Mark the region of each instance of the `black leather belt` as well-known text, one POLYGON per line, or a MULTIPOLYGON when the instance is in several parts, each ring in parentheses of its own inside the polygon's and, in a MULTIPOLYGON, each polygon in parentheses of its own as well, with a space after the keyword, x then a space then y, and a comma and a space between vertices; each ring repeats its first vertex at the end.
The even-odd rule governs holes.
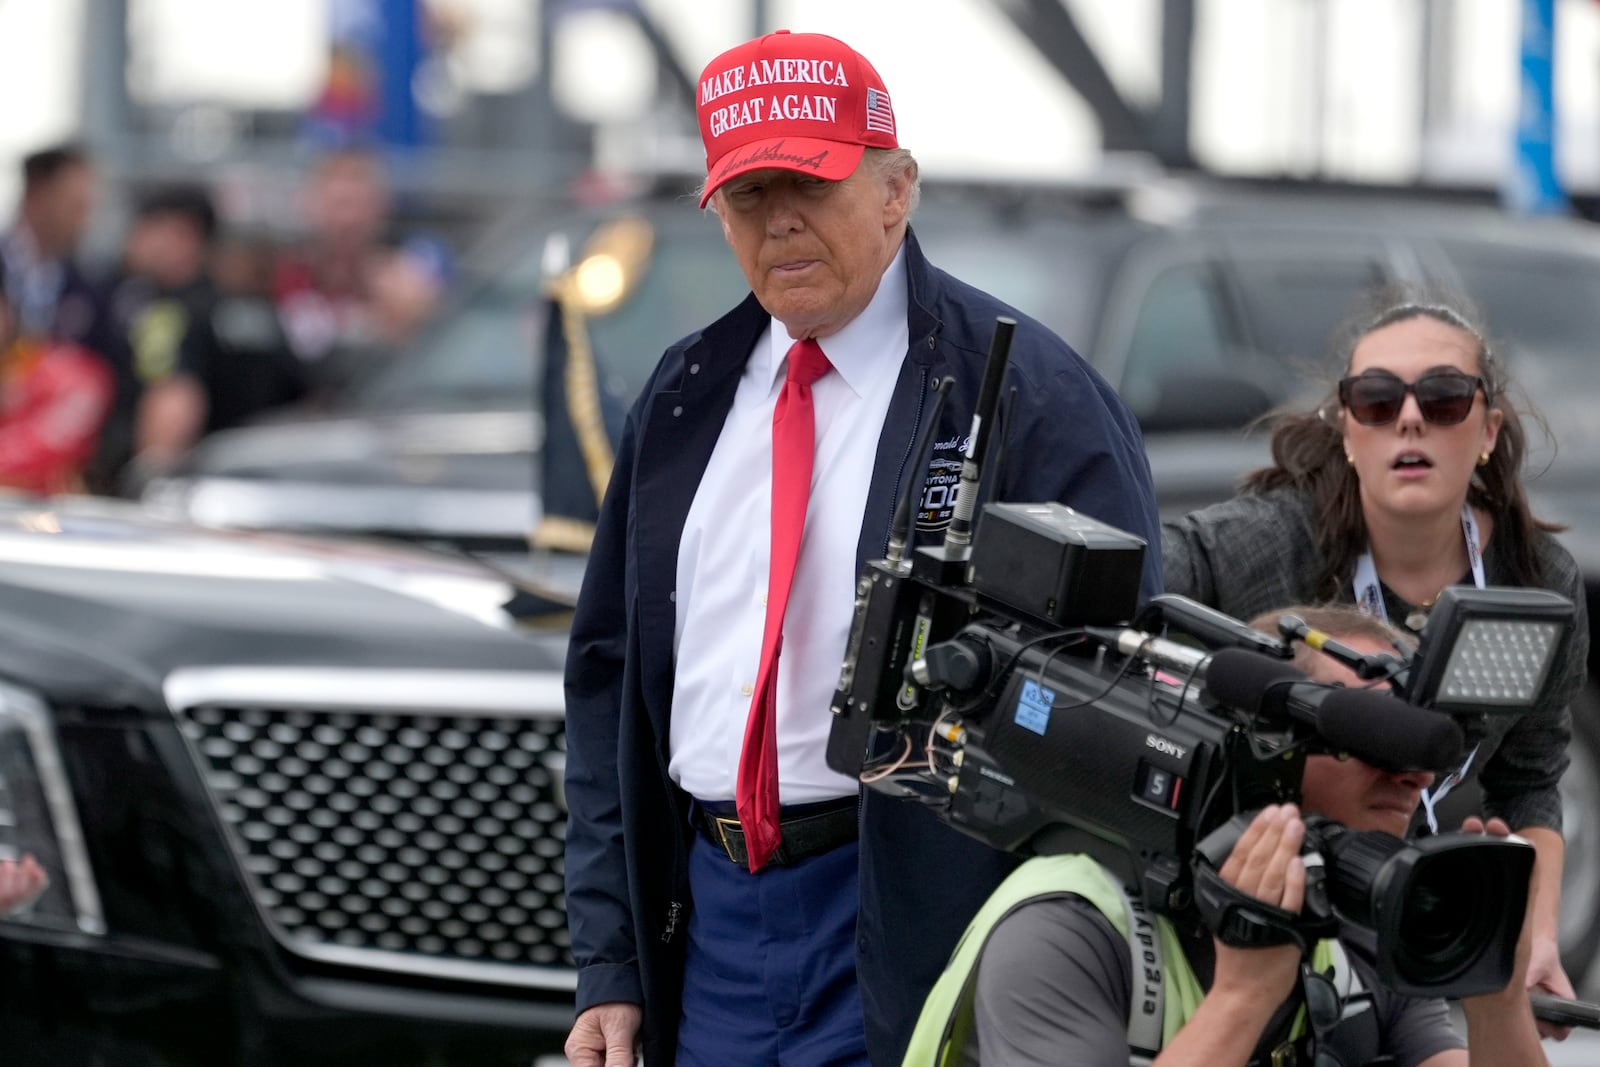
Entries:
MULTIPOLYGON (((848 797, 840 800, 783 808, 780 820, 781 842, 768 865, 792 865, 812 856, 828 852, 858 838, 857 797, 848 797)), ((749 866, 744 832, 735 813, 720 814, 696 803, 694 821, 699 832, 734 863, 746 870, 749 866)))

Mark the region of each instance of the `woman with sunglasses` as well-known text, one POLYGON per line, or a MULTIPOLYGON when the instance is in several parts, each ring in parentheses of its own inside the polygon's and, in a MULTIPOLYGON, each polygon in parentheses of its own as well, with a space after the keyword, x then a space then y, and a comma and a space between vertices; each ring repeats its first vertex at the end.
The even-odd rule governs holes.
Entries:
MULTIPOLYGON (((1521 419, 1507 397, 1505 375, 1464 302, 1439 293, 1388 288, 1371 296, 1351 318, 1338 351, 1343 376, 1329 401, 1314 411, 1281 415, 1272 422, 1272 466, 1250 473, 1239 496, 1163 525, 1163 555, 1167 589, 1246 619, 1277 604, 1299 601, 1354 603, 1367 612, 1419 632, 1438 593, 1454 583, 1550 588, 1579 605, 1578 629, 1564 658, 1552 667, 1554 682, 1544 706, 1520 717, 1498 716, 1460 774, 1448 776, 1424 798, 1431 824, 1434 804, 1462 777, 1478 774, 1486 808, 1535 844, 1539 860, 1529 984, 1571 998, 1573 990, 1558 957, 1557 920, 1564 849, 1557 784, 1568 762, 1569 706, 1583 686, 1589 634, 1579 567, 1529 509, 1520 474, 1527 443, 1521 419)), ((1540 1023, 1546 1035, 1565 1037, 1564 1029, 1540 1023)))

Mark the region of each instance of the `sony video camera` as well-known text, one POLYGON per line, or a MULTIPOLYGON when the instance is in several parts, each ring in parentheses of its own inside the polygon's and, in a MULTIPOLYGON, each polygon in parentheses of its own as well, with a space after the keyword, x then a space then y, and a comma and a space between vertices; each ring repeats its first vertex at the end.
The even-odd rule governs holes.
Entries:
POLYGON ((994 417, 1011 325, 1000 320, 950 526, 943 543, 906 551, 910 504, 902 500, 886 558, 866 564, 858 581, 854 621, 833 709, 828 764, 879 791, 925 803, 949 824, 1000 849, 1026 853, 1087 852, 1137 886, 1147 906, 1172 915, 1196 914, 1228 942, 1249 945, 1336 936, 1367 951, 1387 987, 1413 995, 1468 996, 1505 987, 1526 903, 1533 849, 1519 840, 1449 832, 1412 841, 1308 818, 1307 850, 1320 855, 1300 916, 1288 917, 1232 890, 1216 872, 1255 809, 1298 799, 1307 754, 1351 754, 1385 771, 1457 769, 1494 715, 1520 713, 1537 703, 1575 622, 1572 602, 1543 590, 1451 588, 1434 607, 1415 654, 1362 655, 1288 617, 1277 639, 1183 597, 1163 595, 1138 608, 1145 542, 1057 503, 987 503, 974 523, 987 431, 994 417), (1295 638, 1344 661, 1376 688, 1326 686, 1312 681, 1290 664, 1295 638))

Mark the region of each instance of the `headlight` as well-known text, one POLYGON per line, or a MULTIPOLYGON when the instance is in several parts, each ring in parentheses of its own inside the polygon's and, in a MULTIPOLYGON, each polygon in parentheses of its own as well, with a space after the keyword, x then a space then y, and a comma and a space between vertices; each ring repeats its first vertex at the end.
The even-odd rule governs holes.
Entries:
POLYGON ((16 861, 31 853, 49 877, 49 886, 37 899, 0 919, 99 934, 105 931, 102 908, 73 798, 62 763, 47 706, 33 693, 0 682, 0 859, 16 861))

